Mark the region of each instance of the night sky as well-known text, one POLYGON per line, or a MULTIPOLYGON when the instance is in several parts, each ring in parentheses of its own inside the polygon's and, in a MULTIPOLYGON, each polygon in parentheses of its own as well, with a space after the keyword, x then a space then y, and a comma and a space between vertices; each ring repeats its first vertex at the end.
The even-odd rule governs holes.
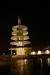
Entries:
POLYGON ((0 13, 0 50, 1 48, 5 49, 9 48, 10 37, 11 35, 10 36, 11 31, 11 27, 16 24, 17 24, 17 17, 20 16, 21 18, 22 25, 23 24, 28 26, 28 28, 29 33, 31 44, 34 46, 41 46, 39 47, 43 46, 47 46, 50 45, 50 31, 49 24, 50 26, 49 19, 49 8, 43 4, 43 5, 39 3, 34 3, 31 5, 24 5, 24 4, 21 6, 16 5, 18 4, 13 4, 9 3, 7 6, 7 9, 6 6, 2 8, 1 6, 0 13))

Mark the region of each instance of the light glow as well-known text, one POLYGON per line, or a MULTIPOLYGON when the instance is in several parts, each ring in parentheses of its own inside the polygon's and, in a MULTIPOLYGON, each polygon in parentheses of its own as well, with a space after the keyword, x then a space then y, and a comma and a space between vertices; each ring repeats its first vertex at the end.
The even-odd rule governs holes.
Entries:
POLYGON ((47 50, 46 49, 45 54, 50 54, 49 50, 47 50))
POLYGON ((15 55, 17 53, 12 53, 15 55))
POLYGON ((32 54, 30 55, 36 55, 36 52, 34 51, 30 53, 32 54))
POLYGON ((50 65, 50 58, 47 58, 48 65, 50 65))
POLYGON ((37 53, 39 55, 43 53, 39 50, 37 53))

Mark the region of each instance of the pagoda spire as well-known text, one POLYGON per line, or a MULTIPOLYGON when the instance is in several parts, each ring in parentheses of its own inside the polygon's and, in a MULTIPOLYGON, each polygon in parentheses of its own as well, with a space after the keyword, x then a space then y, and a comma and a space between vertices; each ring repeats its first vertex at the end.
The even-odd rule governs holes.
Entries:
POLYGON ((22 24, 21 23, 20 17, 18 15, 18 25, 22 24))

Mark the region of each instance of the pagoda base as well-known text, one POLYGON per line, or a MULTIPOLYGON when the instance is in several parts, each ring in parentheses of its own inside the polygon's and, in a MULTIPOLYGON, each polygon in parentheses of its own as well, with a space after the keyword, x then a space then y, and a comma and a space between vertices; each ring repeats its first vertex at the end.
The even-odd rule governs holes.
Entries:
POLYGON ((19 58, 17 59, 27 58, 29 56, 27 55, 19 55, 15 56, 11 56, 11 58, 19 58))

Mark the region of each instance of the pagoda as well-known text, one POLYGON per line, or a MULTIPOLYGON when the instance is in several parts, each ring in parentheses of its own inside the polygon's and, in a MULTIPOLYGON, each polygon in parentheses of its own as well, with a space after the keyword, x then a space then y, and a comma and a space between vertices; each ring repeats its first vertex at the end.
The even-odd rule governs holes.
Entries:
POLYGON ((21 22, 20 17, 18 17, 18 25, 16 25, 12 27, 11 38, 11 43, 10 41, 11 48, 9 49, 11 52, 11 56, 13 57, 22 56, 26 56, 30 53, 31 49, 32 48, 28 46, 26 46, 30 44, 28 33, 27 29, 28 31, 28 27, 26 25, 22 25, 21 22))

